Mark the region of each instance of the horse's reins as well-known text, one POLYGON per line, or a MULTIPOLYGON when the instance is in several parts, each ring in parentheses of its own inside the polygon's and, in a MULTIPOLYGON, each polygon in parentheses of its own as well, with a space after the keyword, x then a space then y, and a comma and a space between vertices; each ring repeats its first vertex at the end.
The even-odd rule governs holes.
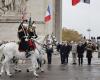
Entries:
MULTIPOLYGON (((44 44, 42 44, 37 41, 33 39, 35 43, 36 42, 38 44, 43 47, 44 44)), ((41 51, 36 47, 40 54, 41 54, 41 51)), ((43 48, 42 47, 42 49, 43 49, 43 48)))
POLYGON ((35 40, 32 40, 42 46, 45 44, 42 44, 35 40))

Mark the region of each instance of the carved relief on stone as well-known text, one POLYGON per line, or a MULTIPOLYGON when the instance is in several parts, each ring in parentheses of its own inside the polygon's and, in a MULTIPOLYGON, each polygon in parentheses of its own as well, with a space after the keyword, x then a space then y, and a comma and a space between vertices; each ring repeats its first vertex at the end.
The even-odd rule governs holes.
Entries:
POLYGON ((26 6, 28 0, 0 0, 0 14, 3 15, 7 13, 8 13, 9 16, 9 13, 8 12, 12 13, 12 12, 16 14, 16 13, 21 14, 23 10, 24 9, 28 6, 26 6))

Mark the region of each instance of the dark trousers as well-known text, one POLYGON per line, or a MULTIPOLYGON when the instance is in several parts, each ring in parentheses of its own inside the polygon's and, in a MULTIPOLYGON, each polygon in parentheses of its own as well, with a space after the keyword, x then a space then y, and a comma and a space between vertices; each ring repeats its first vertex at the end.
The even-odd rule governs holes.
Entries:
POLYGON ((83 57, 79 57, 78 59, 79 65, 81 64, 82 66, 83 62, 83 57))
POLYGON ((64 53, 60 53, 61 60, 61 64, 64 64, 65 62, 65 57, 64 53))
POLYGON ((91 65, 91 58, 87 58, 88 62, 88 65, 91 65))
POLYGON ((61 64, 63 64, 63 55, 64 54, 60 53, 61 60, 61 64))
POLYGON ((69 58, 68 54, 66 57, 65 55, 65 62, 68 63, 68 56, 69 58))
POLYGON ((48 64, 51 64, 52 58, 52 53, 48 52, 47 55, 48 64))

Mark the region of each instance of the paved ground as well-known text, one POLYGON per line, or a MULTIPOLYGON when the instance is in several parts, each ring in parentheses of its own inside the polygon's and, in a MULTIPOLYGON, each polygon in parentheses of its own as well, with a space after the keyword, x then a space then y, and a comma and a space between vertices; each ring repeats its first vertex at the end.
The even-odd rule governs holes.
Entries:
POLYGON ((14 73, 13 77, 11 77, 11 78, 4 75, 3 74, 0 78, 0 80, 100 80, 100 61, 97 57, 97 54, 93 53, 95 54, 93 59, 92 60, 92 65, 90 66, 87 65, 86 58, 84 58, 84 62, 83 66, 79 66, 78 64, 76 65, 72 65, 72 59, 70 56, 69 60, 69 64, 65 65, 61 65, 60 62, 60 57, 57 55, 53 55, 53 61, 52 65, 47 65, 46 63, 45 67, 45 71, 44 73, 40 73, 38 70, 39 76, 40 74, 39 78, 35 78, 32 74, 32 72, 27 73, 25 69, 26 69, 26 65, 24 64, 19 67, 21 67, 23 71, 20 73, 15 73, 12 68, 12 73, 14 73))

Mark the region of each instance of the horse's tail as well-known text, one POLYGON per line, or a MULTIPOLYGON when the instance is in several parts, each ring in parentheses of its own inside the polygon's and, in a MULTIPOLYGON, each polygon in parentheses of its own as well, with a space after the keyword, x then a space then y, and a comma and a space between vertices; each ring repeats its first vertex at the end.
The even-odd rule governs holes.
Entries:
POLYGON ((0 47, 0 63, 2 61, 4 57, 3 52, 2 53, 4 46, 5 48, 5 44, 2 44, 0 47))
POLYGON ((5 44, 2 44, 0 47, 0 52, 5 46, 5 44))

